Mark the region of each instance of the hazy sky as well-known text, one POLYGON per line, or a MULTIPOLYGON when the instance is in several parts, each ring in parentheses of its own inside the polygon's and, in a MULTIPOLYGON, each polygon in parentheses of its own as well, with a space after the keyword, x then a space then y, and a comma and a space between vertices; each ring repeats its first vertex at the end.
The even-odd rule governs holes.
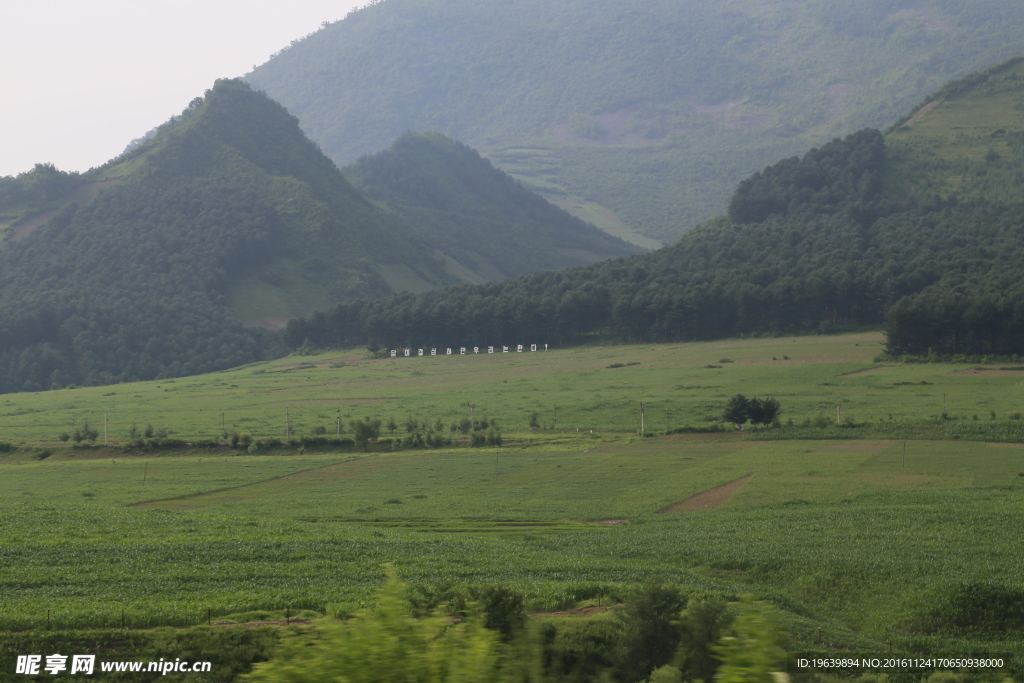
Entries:
POLYGON ((0 177, 29 170, 36 162, 52 162, 63 170, 87 170, 120 153, 128 143, 182 110, 192 98, 202 95, 216 78, 242 76, 293 40, 318 29, 321 22, 341 19, 353 7, 366 1, 338 0, 3 0, 0 28, 0 177))

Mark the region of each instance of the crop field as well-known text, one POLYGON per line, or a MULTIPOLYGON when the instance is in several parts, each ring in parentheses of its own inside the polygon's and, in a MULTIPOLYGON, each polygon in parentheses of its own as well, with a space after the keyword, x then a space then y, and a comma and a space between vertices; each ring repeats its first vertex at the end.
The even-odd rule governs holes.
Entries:
POLYGON ((253 612, 347 614, 370 597, 389 562, 414 587, 501 583, 523 590, 533 611, 550 611, 623 596, 630 587, 653 577, 701 590, 765 597, 784 609, 795 642, 881 648, 883 644, 937 651, 1018 651, 1015 634, 1024 602, 1024 444, 968 439, 854 437, 867 427, 802 429, 799 424, 835 414, 836 403, 860 425, 1000 425, 1012 441, 1021 404, 1021 370, 988 366, 874 364, 878 334, 664 346, 587 348, 536 354, 367 360, 354 353, 284 359, 205 377, 7 396, 4 438, 37 445, 0 453, 0 631, 62 628, 184 626, 253 612), (186 438, 214 438, 224 428, 280 439, 286 405, 296 433, 332 426, 336 414, 450 423, 466 416, 469 402, 513 435, 502 448, 453 447, 382 452, 304 452, 286 447, 253 454, 221 447, 169 452, 54 447, 53 433, 74 420, 100 425, 109 410, 112 443, 130 422, 162 426, 186 438), (649 431, 709 422, 738 393, 777 397, 792 428, 638 437, 638 401, 645 401, 649 431), (537 411, 542 428, 527 429, 531 411, 537 411))
MULTIPOLYGON (((968 421, 1005 423, 1024 409, 1024 366, 872 363, 883 342, 879 332, 852 335, 743 340, 656 346, 585 347, 551 352, 466 355, 367 360, 361 351, 288 358, 203 376, 120 385, 7 395, 0 400, 0 439, 25 444, 60 445, 59 436, 86 421, 101 433, 107 415, 109 443, 123 443, 132 424, 169 430, 175 437, 190 440, 221 438, 222 432, 245 432, 258 439, 284 438, 287 410, 293 435, 307 435, 320 428, 334 435, 339 412, 344 426, 351 418, 375 417, 398 424, 401 432, 407 419, 446 425, 470 417, 469 403, 475 405, 475 417, 495 419, 505 434, 526 433, 533 412, 543 430, 530 432, 530 438, 581 433, 636 433, 640 427, 639 402, 646 404, 646 431, 661 431, 718 420, 729 395, 775 396, 783 406, 783 422, 833 418, 840 404, 842 421, 896 425, 939 419, 942 414, 968 421)), ((1010 424, 1024 436, 1024 421, 1010 424)))

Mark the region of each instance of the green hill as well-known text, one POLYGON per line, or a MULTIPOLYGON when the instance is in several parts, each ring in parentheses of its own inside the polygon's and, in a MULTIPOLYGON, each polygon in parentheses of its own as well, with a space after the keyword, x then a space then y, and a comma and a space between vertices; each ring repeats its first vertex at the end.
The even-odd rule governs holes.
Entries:
POLYGON ((198 373, 258 360, 276 347, 271 337, 242 325, 280 326, 289 317, 350 295, 378 296, 400 289, 389 281, 387 269, 431 286, 459 281, 397 221, 362 197, 304 134, 285 109, 240 81, 221 81, 137 148, 84 175, 63 174, 47 166, 5 181, 8 215, 22 215, 0 250, 0 391, 10 391, 198 373), (67 202, 89 188, 96 190, 87 202, 67 202), (51 210, 26 221, 33 208, 51 210))
POLYGON ((184 111, 121 156, 84 174, 63 173, 46 164, 0 183, 0 350, 0 392, 192 374, 250 362, 278 349, 276 339, 255 328, 280 328, 291 318, 355 297, 376 298, 400 291, 420 292, 449 284, 486 281, 634 253, 639 250, 575 218, 528 191, 466 146, 434 134, 405 136, 388 151, 362 160, 348 171, 376 201, 366 198, 300 130, 296 119, 281 106, 241 81, 222 80, 184 111))
POLYGON ((314 319, 292 321, 287 332, 288 344, 327 344, 336 339, 369 344, 482 345, 528 342, 570 343, 595 335, 624 340, 674 341, 748 334, 774 334, 887 325, 890 351, 896 354, 1024 354, 1024 288, 1018 276, 1024 262, 1024 206, 1018 193, 1024 164, 1024 57, 945 86, 886 136, 870 128, 773 165, 738 184, 727 214, 685 235, 676 245, 645 255, 477 287, 452 288, 414 297, 405 294, 380 302, 350 302, 314 319), (409 310, 439 313, 410 319, 409 310))
POLYGON ((407 130, 434 129, 479 149, 496 164, 574 212, 626 236, 630 229, 666 242, 724 210, 736 182, 768 164, 863 127, 885 127, 943 83, 1024 52, 1024 11, 1015 0, 869 0, 853 3, 826 0, 708 3, 691 0, 567 0, 558 4, 533 0, 389 0, 360 9, 284 50, 246 77, 297 114, 305 131, 340 165, 381 149, 407 130))
POLYGON ((522 186, 467 146, 437 133, 408 134, 395 141, 388 150, 363 158, 342 170, 351 182, 367 196, 391 208, 424 243, 444 254, 452 271, 478 283, 541 271, 569 267, 635 253, 640 250, 574 217, 522 186))

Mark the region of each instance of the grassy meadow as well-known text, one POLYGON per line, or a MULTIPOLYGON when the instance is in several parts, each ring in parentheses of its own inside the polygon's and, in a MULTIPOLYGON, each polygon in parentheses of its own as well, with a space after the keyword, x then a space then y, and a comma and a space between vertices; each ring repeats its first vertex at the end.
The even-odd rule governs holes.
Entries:
POLYGON ((129 384, 6 395, 0 399, 0 439, 19 444, 60 446, 59 435, 86 420, 102 434, 104 415, 109 415, 109 440, 113 445, 126 441, 130 426, 163 428, 182 440, 219 439, 224 430, 248 433, 258 439, 284 439, 286 409, 294 435, 312 434, 317 426, 334 435, 339 410, 343 421, 369 416, 397 423, 402 434, 407 420, 447 426, 470 416, 469 404, 475 404, 475 417, 494 419, 505 433, 540 439, 557 435, 631 433, 640 429, 639 402, 645 402, 646 431, 655 432, 717 421, 729 395, 774 396, 783 404, 782 422, 835 418, 838 403, 842 422, 915 425, 946 416, 1003 423, 1024 409, 1024 366, 984 366, 937 364, 879 364, 871 361, 883 349, 881 333, 865 333, 835 336, 739 340, 671 345, 588 347, 532 353, 485 354, 367 360, 364 350, 292 357, 207 375, 129 384), (537 433, 528 427, 533 411, 544 429, 537 433))
POLYGON ((533 611, 553 611, 598 599, 619 599, 633 586, 655 576, 696 590, 765 597, 783 609, 796 646, 882 648, 887 641, 914 652, 1017 651, 1015 615, 1024 603, 1024 444, 1014 442, 1015 412, 1023 407, 1021 370, 941 364, 875 364, 881 336, 870 333, 843 336, 746 340, 680 345, 578 348, 544 353, 368 360, 359 352, 294 357, 201 377, 5 396, 2 438, 30 445, 0 453, 0 631, 44 629, 48 610, 54 628, 114 628, 125 618, 128 627, 177 626, 309 610, 328 615, 346 615, 370 597, 388 562, 414 587, 501 583, 523 590, 533 611), (457 433, 452 447, 363 453, 358 449, 311 453, 285 447, 254 453, 221 447, 149 452, 115 447, 59 448, 56 433, 86 419, 102 429, 103 413, 110 411, 110 442, 122 441, 130 423, 166 428, 185 439, 213 439, 225 428, 268 439, 283 437, 285 407, 297 435, 321 425, 333 433, 335 415, 450 423, 468 416, 467 402, 501 426, 507 438, 503 448, 468 448, 457 433), (777 397, 792 427, 638 437, 640 400, 645 403, 648 432, 714 423, 729 395, 777 397), (712 507, 673 505, 732 481, 735 489, 712 507), (979 426, 979 438, 934 438, 950 425, 979 426), (859 427, 824 425, 837 406, 859 427), (926 438, 881 438, 895 424, 926 438), (1007 435, 1001 444, 985 438, 981 425, 1007 435), (542 428, 526 427, 534 410, 542 428))

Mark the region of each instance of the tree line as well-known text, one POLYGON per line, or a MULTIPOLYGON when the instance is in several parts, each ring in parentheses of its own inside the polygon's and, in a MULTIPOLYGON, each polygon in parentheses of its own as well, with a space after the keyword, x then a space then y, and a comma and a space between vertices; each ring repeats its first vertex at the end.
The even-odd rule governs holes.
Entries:
POLYGON ((1024 353, 1024 338, 1016 275, 1024 259, 1024 211, 1018 203, 960 202, 954 197, 892 199, 885 195, 882 179, 887 162, 884 140, 878 131, 867 129, 766 169, 740 184, 727 215, 686 234, 678 243, 653 253, 495 283, 343 302, 328 310, 291 321, 283 334, 286 346, 446 346, 529 343, 571 344, 594 337, 623 342, 672 342, 751 334, 806 333, 886 325, 891 353, 921 353, 933 348, 975 353, 1024 353))

